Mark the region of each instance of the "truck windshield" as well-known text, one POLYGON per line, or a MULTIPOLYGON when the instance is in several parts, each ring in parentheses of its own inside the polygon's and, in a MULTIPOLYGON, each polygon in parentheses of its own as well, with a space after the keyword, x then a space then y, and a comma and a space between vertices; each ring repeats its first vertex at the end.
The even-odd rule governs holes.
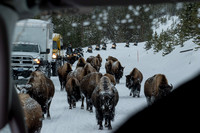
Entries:
POLYGON ((39 53, 39 50, 38 45, 26 44, 14 44, 13 47, 12 51, 17 52, 34 52, 39 53))
POLYGON ((53 49, 57 49, 57 42, 55 41, 53 41, 53 49))

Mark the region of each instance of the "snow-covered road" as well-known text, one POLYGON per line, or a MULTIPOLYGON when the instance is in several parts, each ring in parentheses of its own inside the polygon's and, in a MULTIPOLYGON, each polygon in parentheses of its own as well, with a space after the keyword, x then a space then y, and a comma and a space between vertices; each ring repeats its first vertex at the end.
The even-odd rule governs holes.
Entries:
MULTIPOLYGON (((119 101, 116 107, 115 120, 112 122, 113 130, 109 130, 105 127, 102 131, 98 130, 98 127, 95 115, 95 110, 93 107, 93 113, 91 113, 85 109, 81 109, 81 101, 78 102, 76 108, 70 109, 67 100, 67 93, 64 91, 60 91, 60 84, 57 76, 51 78, 53 81, 56 89, 50 109, 51 116, 51 120, 46 119, 43 121, 43 125, 41 133, 64 133, 68 132, 73 133, 90 133, 88 132, 96 133, 100 132, 103 133, 108 132, 112 132, 118 128, 123 122, 133 114, 142 109, 147 105, 143 90, 145 80, 156 73, 160 73, 165 74, 168 79, 168 82, 173 84, 175 88, 184 81, 187 80, 196 74, 200 72, 200 64, 199 60, 200 56, 200 51, 193 51, 179 54, 179 51, 185 49, 190 48, 194 48, 195 46, 191 41, 187 41, 184 48, 178 47, 170 54, 163 57, 161 52, 156 54, 154 54, 151 50, 147 51, 144 50, 144 43, 139 43, 139 46, 133 46, 132 42, 129 48, 125 47, 125 43, 117 43, 117 50, 111 49, 111 44, 108 44, 107 50, 93 51, 93 53, 88 53, 84 52, 84 57, 85 59, 91 55, 95 56, 99 53, 103 59, 102 66, 100 72, 104 74, 105 72, 105 59, 110 55, 118 58, 122 65, 125 66, 124 74, 119 84, 115 85, 119 93, 119 101), (125 83, 125 75, 129 74, 134 67, 137 67, 143 74, 143 81, 142 81, 140 97, 136 98, 129 96, 130 91, 126 88, 125 83)), ((73 70, 75 69, 76 63, 73 66, 73 70)), ((86 48, 83 49, 86 51, 86 48)))

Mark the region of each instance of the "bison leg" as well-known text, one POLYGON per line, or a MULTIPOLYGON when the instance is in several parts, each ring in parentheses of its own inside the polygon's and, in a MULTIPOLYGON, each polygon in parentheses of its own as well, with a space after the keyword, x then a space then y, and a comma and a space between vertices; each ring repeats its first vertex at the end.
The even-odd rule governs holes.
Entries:
POLYGON ((50 114, 50 107, 52 99, 51 97, 47 104, 47 118, 50 119, 51 119, 50 114))
POLYGON ((70 96, 69 95, 67 96, 69 107, 69 109, 72 109, 72 101, 70 96))
POLYGON ((108 119, 106 117, 104 126, 107 127, 108 127, 108 119))
POLYGON ((103 120, 103 114, 101 110, 97 109, 96 110, 96 116, 98 123, 97 123, 99 126, 99 130, 102 130, 103 128, 102 122, 103 120))
POLYGON ((130 91, 130 96, 132 96, 132 91, 130 91))
POLYGON ((112 128, 111 124, 111 120, 109 118, 108 121, 108 129, 111 130, 112 128))
POLYGON ((84 109, 84 96, 82 96, 82 100, 81 109, 84 109))
POLYGON ((99 130, 103 130, 103 128, 102 121, 97 122, 99 123, 99 130))

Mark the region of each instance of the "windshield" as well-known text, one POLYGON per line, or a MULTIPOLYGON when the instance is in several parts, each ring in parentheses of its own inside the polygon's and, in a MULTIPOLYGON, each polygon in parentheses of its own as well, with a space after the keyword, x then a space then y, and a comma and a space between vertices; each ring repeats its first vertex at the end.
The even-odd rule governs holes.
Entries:
POLYGON ((15 52, 30 52, 39 53, 39 50, 38 45, 26 44, 13 44, 13 47, 12 51, 15 52))
POLYGON ((53 49, 57 49, 57 42, 55 41, 53 41, 53 49))
MULTIPOLYGON (((51 12, 46 16, 43 14, 36 16, 42 20, 51 20, 54 26, 53 31, 62 35, 64 51, 60 52, 59 58, 63 60, 57 62, 60 66, 52 66, 52 71, 58 72, 59 68, 68 68, 68 66, 62 67, 65 63, 71 64, 72 69, 68 70, 64 70, 51 78, 56 90, 51 103, 50 108, 51 120, 43 120, 43 126, 41 130, 42 133, 61 133, 64 131, 74 133, 86 133, 90 132, 95 133, 99 133, 99 125, 98 120, 99 116, 103 111, 98 114, 98 110, 93 103, 91 97, 93 91, 99 87, 107 87, 111 86, 117 88, 113 92, 118 91, 119 95, 119 100, 112 115, 116 121, 111 121, 113 130, 111 132, 117 128, 134 113, 151 104, 156 100, 166 95, 191 78, 200 72, 200 3, 194 3, 175 3, 137 5, 121 6, 108 6, 94 7, 91 11, 84 14, 69 15, 66 11, 51 12), (91 71, 101 73, 101 75, 110 74, 110 81, 100 85, 100 81, 97 77, 93 77, 86 79, 91 71), (73 53, 74 49, 79 47, 83 48, 83 52, 81 56, 86 61, 79 62, 80 57, 68 53, 73 53), (81 69, 79 65, 85 66, 90 63, 93 68, 85 70, 81 69), (145 90, 145 86, 150 86, 149 95, 145 90), (77 91, 69 91, 74 87, 77 91), (78 80, 75 86, 76 80, 72 80, 72 77, 78 80), (86 99, 81 101, 80 96, 86 99), (76 96, 72 94, 78 92, 76 96), (105 44, 106 47, 101 47, 105 44), (95 48, 98 44, 98 49, 95 48)), ((108 133, 107 127, 102 126, 104 130, 100 133, 108 133)), ((52 41, 53 48, 57 48, 56 43, 52 41)), ((26 49, 32 51, 32 48, 26 49)), ((102 108, 106 107, 102 104, 102 108)))

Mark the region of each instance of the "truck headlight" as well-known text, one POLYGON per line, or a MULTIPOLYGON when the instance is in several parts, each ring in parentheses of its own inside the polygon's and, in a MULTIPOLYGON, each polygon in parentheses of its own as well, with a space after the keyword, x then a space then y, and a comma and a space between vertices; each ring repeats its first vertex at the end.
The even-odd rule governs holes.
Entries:
POLYGON ((53 53, 52 56, 53 59, 56 59, 57 57, 55 53, 53 53))
POLYGON ((34 59, 32 60, 36 62, 34 63, 40 64, 40 60, 36 58, 37 59, 34 59))

